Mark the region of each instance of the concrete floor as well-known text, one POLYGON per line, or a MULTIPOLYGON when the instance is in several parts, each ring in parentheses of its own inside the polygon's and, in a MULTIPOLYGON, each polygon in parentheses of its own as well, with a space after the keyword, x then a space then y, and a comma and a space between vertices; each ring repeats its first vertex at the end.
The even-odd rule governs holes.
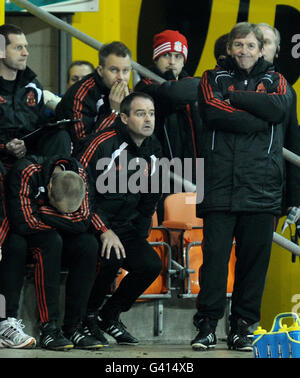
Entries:
MULTIPOLYGON (((151 376, 154 371, 149 371, 150 364, 158 362, 165 364, 169 361, 172 364, 192 363, 194 371, 198 376, 206 360, 210 361, 214 358, 221 359, 234 363, 234 358, 245 359, 253 358, 253 352, 243 352, 229 351, 225 342, 226 334, 226 315, 219 323, 216 331, 218 342, 215 349, 208 351, 193 351, 189 343, 195 336, 196 331, 192 321, 195 310, 195 298, 180 299, 174 294, 171 298, 160 301, 155 300, 149 301, 137 302, 131 310, 122 314, 122 320, 132 334, 140 340, 140 344, 136 346, 119 346, 114 339, 107 335, 110 345, 97 351, 74 350, 62 352, 42 350, 38 348, 29 350, 0 349, 0 365, 7 363, 10 367, 12 359, 22 358, 22 363, 14 365, 14 369, 23 368, 25 363, 31 369, 32 363, 36 364, 38 359, 45 367, 52 369, 52 364, 45 365, 42 361, 46 359, 60 360, 61 363, 65 363, 68 368, 75 368, 86 360, 88 368, 87 374, 95 370, 89 367, 94 364, 97 371, 104 373, 114 368, 119 364, 120 369, 127 364, 140 364, 140 371, 144 376, 147 371, 151 376), (67 362, 71 359, 72 363, 67 362)), ((39 339, 39 324, 33 283, 29 279, 25 283, 21 298, 20 317, 26 326, 25 332, 39 339)), ((64 305, 64 290, 62 290, 61 302, 62 316, 64 305)), ((218 368, 224 369, 224 364, 213 364, 214 371, 218 368)), ((190 365, 179 365, 186 368, 190 365)), ((57 366, 54 361, 53 370, 57 366)))
POLYGON ((0 358, 68 358, 79 358, 116 359, 116 364, 118 359, 178 359, 176 360, 187 359, 214 358, 253 358, 253 352, 245 352, 229 351, 224 341, 218 343, 215 349, 207 351, 193 351, 190 345, 184 344, 140 344, 136 346, 120 346, 116 344, 112 344, 97 351, 74 350, 68 351, 49 351, 41 349, 16 350, 4 348, 0 349, 0 358))

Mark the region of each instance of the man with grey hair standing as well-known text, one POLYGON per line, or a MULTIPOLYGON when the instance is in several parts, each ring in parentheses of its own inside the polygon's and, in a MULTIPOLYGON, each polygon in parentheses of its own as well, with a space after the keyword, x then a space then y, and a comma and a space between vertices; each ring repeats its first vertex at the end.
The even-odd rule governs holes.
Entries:
MULTIPOLYGON (((293 87, 289 84, 288 84, 292 94, 293 98, 290 110, 286 113, 285 128, 284 127, 285 146, 290 150, 299 156, 300 156, 300 131, 297 113, 297 94, 293 87)), ((295 190, 299 185, 300 179, 300 168, 285 160, 286 180, 283 208, 284 215, 289 210, 293 204, 300 204, 300 193, 295 190)), ((263 56, 266 61, 274 64, 276 70, 280 71, 278 66, 276 68, 276 59, 278 58, 280 51, 280 40, 281 42, 280 32, 274 27, 266 23, 260 23, 256 25, 262 30, 264 38, 264 43, 263 56)))
POLYGON ((274 27, 266 23, 258 23, 257 25, 263 33, 264 41, 263 56, 266 61, 271 63, 273 64, 275 59, 278 58, 279 53, 280 49, 280 41, 281 39, 279 31, 274 27))
POLYGON ((215 332, 218 320, 223 317, 226 300, 228 265, 234 237, 236 241, 236 267, 230 319, 230 330, 227 342, 229 349, 252 351, 250 326, 260 320, 260 310, 266 275, 269 263, 274 227, 274 218, 280 214, 284 181, 282 152, 285 115, 290 106, 292 99, 291 92, 284 77, 273 70, 272 64, 263 59, 263 50, 264 38, 260 29, 254 24, 243 22, 236 25, 229 34, 227 49, 228 57, 220 62, 216 69, 206 71, 203 75, 199 91, 199 105, 204 124, 202 155, 204 159, 204 201, 198 205, 197 214, 204 219, 203 264, 200 274, 200 292, 197 299, 197 312, 194 317, 194 324, 198 330, 198 334, 191 343, 194 350, 203 350, 214 347, 217 343, 215 332))

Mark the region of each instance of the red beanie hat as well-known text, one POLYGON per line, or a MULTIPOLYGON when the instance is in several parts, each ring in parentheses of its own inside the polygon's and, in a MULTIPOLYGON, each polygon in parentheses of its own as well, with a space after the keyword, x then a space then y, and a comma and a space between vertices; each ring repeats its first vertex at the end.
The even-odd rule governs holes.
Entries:
POLYGON ((171 30, 166 30, 155 35, 153 41, 153 49, 154 47, 153 56, 153 60, 155 60, 162 55, 171 52, 181 53, 184 57, 184 63, 187 59, 188 49, 188 45, 185 36, 181 34, 177 31, 171 30))

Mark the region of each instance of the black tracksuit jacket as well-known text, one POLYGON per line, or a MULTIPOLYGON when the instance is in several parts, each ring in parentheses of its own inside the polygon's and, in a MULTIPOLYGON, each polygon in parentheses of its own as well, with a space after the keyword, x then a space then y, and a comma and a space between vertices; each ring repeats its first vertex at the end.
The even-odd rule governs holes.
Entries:
POLYGON ((93 213, 92 202, 92 188, 88 182, 87 174, 77 160, 73 158, 67 158, 56 156, 52 158, 45 158, 32 155, 18 161, 8 173, 6 181, 6 191, 8 215, 12 230, 19 234, 26 236, 42 231, 56 230, 71 233, 82 233, 87 231, 91 226, 92 232, 100 232, 103 227, 103 222, 93 213), (59 164, 63 169, 73 171, 79 174, 83 179, 87 186, 86 194, 81 206, 77 211, 69 214, 61 214, 49 204, 47 192, 47 186, 54 170, 59 164))
MULTIPOLYGON (((271 64, 260 58, 249 75, 245 70, 240 69, 232 58, 228 57, 213 70, 209 70, 204 73, 199 88, 199 107, 203 118, 204 128, 201 143, 200 156, 204 157, 204 199, 197 209, 198 216, 202 216, 208 211, 257 212, 276 214, 280 213, 285 174, 282 148, 286 139, 287 116, 292 106, 292 92, 284 77, 273 70, 271 64)), ((287 190, 296 192, 293 198, 294 204, 300 205, 298 185, 287 190)), ((299 128, 295 127, 294 133, 299 142, 299 128)), ((288 175, 292 174, 292 168, 287 171, 288 175)))
POLYGON ((150 187, 157 161, 156 159, 161 157, 161 147, 155 136, 147 137, 139 148, 133 141, 127 131, 126 126, 122 123, 118 117, 113 126, 98 133, 95 138, 93 135, 85 144, 79 154, 78 158, 83 166, 88 172, 97 190, 95 202, 95 212, 103 221, 107 229, 111 229, 119 236, 125 235, 129 232, 138 232, 141 237, 147 237, 153 215, 156 209, 157 203, 161 196, 159 193, 151 193, 150 187), (135 194, 128 189, 128 182, 133 179, 142 166, 140 157, 147 163, 143 169, 143 173, 147 179, 145 190, 137 191, 135 194), (102 178, 106 173, 111 178, 112 188, 115 182, 116 184, 114 192, 99 193, 103 190, 103 183, 102 178), (106 165, 99 166, 99 159, 107 158, 106 165), (136 167, 127 167, 132 163, 136 164, 136 167), (124 154, 127 153, 126 160, 124 154))
POLYGON ((20 138, 29 133, 42 126, 45 121, 43 95, 43 89, 38 81, 34 72, 27 67, 24 71, 18 71, 16 80, 11 83, 0 77, 0 151, 1 155, 6 155, 5 144, 14 138, 20 138))
POLYGON ((79 143, 91 134, 97 132, 103 127, 107 127, 115 121, 117 114, 111 111, 108 97, 111 90, 105 86, 102 79, 96 71, 93 72, 81 80, 77 82, 69 88, 56 108, 56 115, 57 119, 70 119, 81 120, 68 128, 72 140, 76 148, 79 143))
POLYGON ((160 84, 148 78, 144 78, 135 86, 134 90, 144 92, 152 96, 155 102, 156 119, 155 128, 155 133, 162 145, 163 155, 169 158, 197 158, 199 152, 197 152, 200 140, 201 122, 199 115, 197 104, 197 89, 201 78, 190 77, 183 69, 177 81, 169 70, 164 75, 158 70, 156 66, 151 66, 150 70, 168 81, 160 84))

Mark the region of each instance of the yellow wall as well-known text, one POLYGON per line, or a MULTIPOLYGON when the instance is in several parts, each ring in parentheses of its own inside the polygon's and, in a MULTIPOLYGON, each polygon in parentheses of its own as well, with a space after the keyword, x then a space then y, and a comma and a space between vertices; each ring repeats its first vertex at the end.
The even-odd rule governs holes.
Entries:
MULTIPOLYGON (((104 43, 114 40, 121 40, 130 48, 133 54, 133 59, 136 60, 138 21, 141 0, 100 0, 99 11, 95 13, 76 14, 73 18, 73 26, 104 43)), ((280 312, 291 311, 294 307, 297 311, 297 301, 300 305, 300 263, 298 258, 296 263, 291 263, 291 254, 275 244, 273 246, 269 272, 267 278, 262 307, 262 323, 267 329, 271 327, 273 317, 280 312)), ((216 38, 230 30, 236 22, 240 0, 214 0, 210 20, 208 33, 203 53, 195 75, 201 75, 203 71, 214 66, 215 62, 212 52, 216 38)), ((300 10, 300 0, 250 0, 249 22, 266 22, 274 26, 276 4, 288 5, 300 10)), ((95 50, 74 39, 73 44, 73 59, 90 59, 96 66, 98 62, 95 50)), ((298 80, 294 85, 300 99, 300 80, 298 80)), ((298 99, 298 113, 300 116, 300 101, 298 99)), ((289 236, 286 231, 285 236, 289 236)))
POLYGON ((1 26, 4 22, 5 14, 4 8, 5 4, 4 0, 0 0, 0 24, 1 26))
MULTIPOLYGON (((73 16, 73 21, 72 26, 78 29, 101 42, 102 43, 107 43, 116 40, 120 40, 128 46, 132 52, 133 56, 133 60, 136 60, 136 51, 138 28, 138 22, 141 0, 99 0, 99 11, 94 13, 78 13, 73 16)), ((83 43, 73 38, 73 60, 78 59, 86 59, 91 61, 94 65, 98 64, 97 52, 93 49, 84 45, 83 43)))

